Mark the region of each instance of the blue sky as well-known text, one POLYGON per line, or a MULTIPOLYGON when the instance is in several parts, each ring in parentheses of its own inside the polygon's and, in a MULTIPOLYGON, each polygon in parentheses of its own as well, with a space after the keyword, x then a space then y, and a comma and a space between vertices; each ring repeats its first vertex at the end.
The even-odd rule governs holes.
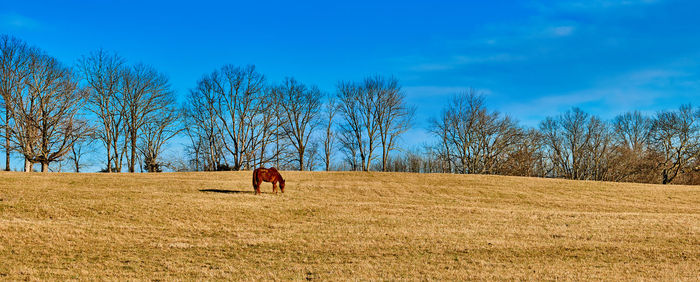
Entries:
POLYGON ((485 93, 488 107, 513 116, 526 126, 535 126, 546 116, 555 115, 575 106, 607 119, 625 111, 637 109, 648 113, 675 108, 684 103, 700 104, 700 1, 646 0, 478 1, 232 1, 221 2, 63 1, 48 2, 0 0, 0 33, 9 33, 39 47, 68 64, 73 64, 80 56, 98 48, 116 51, 130 61, 150 64, 168 75, 176 91, 183 96, 199 77, 226 63, 240 65, 253 64, 272 81, 280 81, 286 76, 293 76, 304 83, 318 85, 322 90, 333 93, 338 80, 357 80, 372 74, 393 75, 399 79, 411 103, 418 106, 416 125, 407 142, 414 145, 427 136, 423 131, 429 118, 438 114, 451 95, 471 87, 485 93))

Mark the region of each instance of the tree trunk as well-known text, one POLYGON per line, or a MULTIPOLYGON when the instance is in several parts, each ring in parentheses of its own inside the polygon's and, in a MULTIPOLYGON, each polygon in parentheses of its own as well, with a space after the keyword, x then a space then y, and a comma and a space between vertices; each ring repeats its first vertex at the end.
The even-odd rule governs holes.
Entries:
POLYGON ((42 162, 41 165, 41 172, 44 172, 45 173, 49 171, 48 168, 48 164, 49 166, 48 162, 42 162))
POLYGON ((668 169, 663 169, 662 174, 663 179, 662 180, 662 184, 666 185, 667 184, 670 182, 669 177, 667 170, 668 169))
MULTIPOLYGON (((107 165, 107 171, 108 173, 112 173, 112 160, 110 146, 112 144, 108 144, 107 147, 107 160, 108 158, 107 165)), ((78 172, 77 165, 76 163, 76 172, 78 172)), ((109 141, 108 143, 110 143, 109 141)))
POLYGON ((24 171, 27 172, 32 172, 32 165, 33 165, 30 161, 25 158, 25 166, 24 171))
POLYGON ((135 132, 133 132, 131 138, 131 156, 129 166, 129 172, 134 174, 135 170, 136 148, 136 136, 135 132))
POLYGON ((388 153, 386 149, 387 148, 383 146, 382 159, 382 170, 383 172, 387 172, 387 165, 388 153))
POLYGON ((371 142, 368 142, 368 151, 366 155, 366 160, 365 171, 369 172, 371 168, 372 155, 373 151, 373 142, 369 141, 371 142))
POLYGON ((6 160, 5 167, 4 171, 10 171, 10 146, 9 142, 10 142, 8 137, 6 137, 6 149, 5 156, 6 160))
POLYGON ((5 142, 6 140, 5 149, 5 159, 6 157, 5 171, 10 171, 10 139, 9 134, 10 130, 9 121, 10 113, 9 115, 9 111, 6 107, 6 116, 5 120, 7 124, 5 126, 5 142))
POLYGON ((299 171, 303 171, 305 170, 304 167, 304 155, 302 150, 299 155, 299 164, 300 166, 299 171))

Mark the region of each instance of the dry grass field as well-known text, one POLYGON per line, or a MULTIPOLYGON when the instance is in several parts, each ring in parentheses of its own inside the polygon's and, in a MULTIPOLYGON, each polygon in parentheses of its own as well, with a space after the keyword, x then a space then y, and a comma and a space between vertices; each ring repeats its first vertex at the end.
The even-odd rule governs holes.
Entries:
POLYGON ((389 279, 588 279, 623 280, 644 278, 666 280, 700 280, 700 187, 608 183, 475 175, 326 172, 281 172, 287 180, 286 194, 274 195, 270 183, 263 185, 263 195, 255 196, 251 185, 251 172, 219 172, 213 173, 113 174, 48 174, 0 173, 0 279, 186 279, 389 279))

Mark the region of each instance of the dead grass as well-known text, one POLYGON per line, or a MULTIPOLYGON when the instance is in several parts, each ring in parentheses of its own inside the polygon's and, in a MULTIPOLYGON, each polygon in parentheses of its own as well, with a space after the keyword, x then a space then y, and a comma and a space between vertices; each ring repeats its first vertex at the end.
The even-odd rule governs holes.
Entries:
POLYGON ((252 195, 251 172, 223 172, 219 173, 107 174, 48 174, 0 173, 0 279, 196 279, 450 279, 587 279, 626 280, 643 278, 666 280, 700 280, 700 187, 586 182, 511 177, 432 174, 321 172, 282 172, 287 179, 287 194, 271 195, 271 184, 265 183, 262 196, 252 195))

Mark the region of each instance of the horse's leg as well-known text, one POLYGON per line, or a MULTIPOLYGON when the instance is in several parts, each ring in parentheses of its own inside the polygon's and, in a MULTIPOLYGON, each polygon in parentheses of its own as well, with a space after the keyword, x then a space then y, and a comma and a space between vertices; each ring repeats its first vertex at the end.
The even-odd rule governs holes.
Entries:
POLYGON ((257 171, 254 171, 253 174, 252 180, 252 184, 254 189, 254 192, 257 196, 258 188, 258 182, 257 171))
POLYGON ((277 193, 277 183, 275 180, 273 183, 272 181, 273 187, 273 191, 276 195, 277 193))
POLYGON ((254 181, 254 185, 255 195, 261 194, 260 187, 260 182, 261 182, 259 178, 256 178, 257 181, 254 181))

